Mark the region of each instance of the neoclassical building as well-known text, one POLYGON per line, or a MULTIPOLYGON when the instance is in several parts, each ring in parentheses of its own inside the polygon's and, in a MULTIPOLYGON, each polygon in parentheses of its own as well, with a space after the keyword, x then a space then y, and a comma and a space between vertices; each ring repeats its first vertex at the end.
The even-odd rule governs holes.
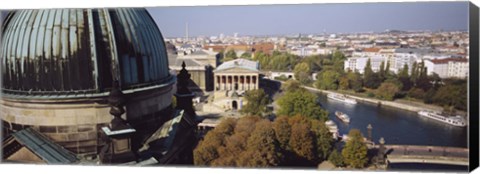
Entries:
POLYGON ((224 63, 217 67, 217 68, 214 72, 215 100, 217 104, 226 109, 237 110, 241 109, 245 101, 243 99, 243 95, 245 91, 257 89, 259 88, 259 80, 260 74, 259 67, 259 63, 255 61, 251 61, 246 59, 236 59, 224 63))

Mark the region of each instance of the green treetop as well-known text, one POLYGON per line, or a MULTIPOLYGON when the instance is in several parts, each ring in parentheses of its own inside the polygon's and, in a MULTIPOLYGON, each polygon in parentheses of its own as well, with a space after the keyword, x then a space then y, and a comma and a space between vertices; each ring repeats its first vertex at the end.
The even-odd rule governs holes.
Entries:
POLYGON ((364 141, 364 137, 358 129, 351 129, 348 135, 348 139, 345 146, 342 151, 342 155, 345 163, 349 166, 353 168, 361 168, 365 167, 368 161, 367 152, 367 147, 364 141))

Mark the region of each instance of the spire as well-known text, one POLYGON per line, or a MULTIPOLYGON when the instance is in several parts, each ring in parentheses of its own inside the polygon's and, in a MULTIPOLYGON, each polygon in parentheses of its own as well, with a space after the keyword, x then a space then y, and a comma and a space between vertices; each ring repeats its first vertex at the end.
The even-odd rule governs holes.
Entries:
POLYGON ((182 68, 177 76, 178 81, 177 86, 177 94, 191 94, 191 92, 188 88, 189 82, 191 76, 186 69, 186 65, 184 61, 182 63, 182 68))
POLYGON ((175 95, 177 100, 177 104, 176 109, 185 110, 189 115, 194 116, 195 115, 195 111, 194 111, 192 99, 193 99, 194 95, 188 88, 190 80, 191 75, 188 72, 185 67, 186 67, 185 62, 182 63, 182 68, 178 74, 177 77, 177 91, 175 95))

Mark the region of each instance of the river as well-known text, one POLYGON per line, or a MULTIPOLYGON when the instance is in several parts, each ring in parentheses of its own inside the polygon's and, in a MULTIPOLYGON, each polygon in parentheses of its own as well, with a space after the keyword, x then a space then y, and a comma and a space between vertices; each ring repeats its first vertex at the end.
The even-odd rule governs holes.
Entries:
POLYGON ((329 118, 337 124, 341 135, 346 134, 352 129, 359 129, 366 138, 368 136, 367 125, 372 124, 372 138, 377 143, 380 138, 384 137, 386 144, 419 145, 446 146, 467 148, 467 127, 457 127, 426 118, 420 117, 414 112, 394 108, 384 107, 378 107, 374 104, 359 102, 355 105, 352 105, 329 99, 324 94, 318 94, 320 105, 329 111, 329 118), (340 111, 349 115, 351 119, 349 124, 345 124, 334 115, 335 111, 340 111))

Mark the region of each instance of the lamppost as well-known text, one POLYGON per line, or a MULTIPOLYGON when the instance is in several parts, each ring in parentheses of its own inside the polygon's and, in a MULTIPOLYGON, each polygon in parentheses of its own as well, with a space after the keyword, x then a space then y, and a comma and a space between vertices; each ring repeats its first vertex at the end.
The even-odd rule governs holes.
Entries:
POLYGON ((380 164, 384 164, 385 162, 385 141, 383 137, 381 137, 379 141, 379 145, 380 143, 377 156, 378 162, 380 164))

